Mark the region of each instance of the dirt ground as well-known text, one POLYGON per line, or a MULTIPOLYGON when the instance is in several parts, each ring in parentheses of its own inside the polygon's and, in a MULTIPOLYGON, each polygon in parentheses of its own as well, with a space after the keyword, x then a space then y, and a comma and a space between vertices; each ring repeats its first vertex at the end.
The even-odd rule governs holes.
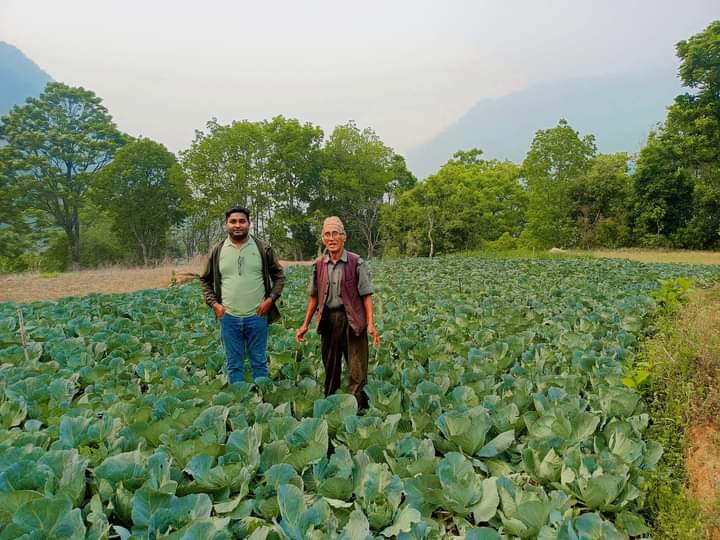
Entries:
MULTIPOLYGON (((178 265, 167 264, 163 266, 130 268, 115 267, 95 270, 85 270, 47 275, 32 273, 0 276, 0 302, 12 301, 19 303, 28 303, 40 300, 53 300, 70 296, 81 296, 92 292, 111 293, 124 293, 142 289, 167 287, 173 277, 173 273, 182 280, 184 275, 201 273, 204 263, 204 257, 199 257, 186 264, 178 265)), ((285 266, 299 264, 311 264, 310 262, 296 261, 280 261, 285 266)))
POLYGON ((690 482, 689 489, 690 495, 696 499, 711 504, 717 501, 720 485, 720 452, 718 448, 718 441, 720 434, 717 428, 712 425, 707 424, 694 426, 689 429, 688 436, 689 443, 687 465, 690 482))

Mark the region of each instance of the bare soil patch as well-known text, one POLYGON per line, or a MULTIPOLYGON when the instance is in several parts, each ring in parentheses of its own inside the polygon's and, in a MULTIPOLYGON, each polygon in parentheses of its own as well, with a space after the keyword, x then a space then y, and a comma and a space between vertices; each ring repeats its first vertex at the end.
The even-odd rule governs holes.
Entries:
MULTIPOLYGON (((0 302, 12 301, 19 303, 27 303, 43 300, 53 300, 70 296, 80 296, 92 293, 125 293, 143 289, 167 287, 175 276, 177 282, 183 282, 192 278, 192 274, 199 274, 204 269, 205 257, 198 257, 182 265, 167 264, 155 267, 141 267, 131 268, 115 267, 93 270, 84 270, 44 276, 36 273, 30 273, 0 276, 0 302)), ((308 261, 280 261, 285 266, 300 264, 312 264, 308 261)))
POLYGON ((715 504, 720 494, 720 448, 717 443, 720 438, 720 430, 711 424, 691 426, 688 432, 688 448, 687 467, 689 479, 689 484, 688 488, 690 496, 707 506, 715 504))

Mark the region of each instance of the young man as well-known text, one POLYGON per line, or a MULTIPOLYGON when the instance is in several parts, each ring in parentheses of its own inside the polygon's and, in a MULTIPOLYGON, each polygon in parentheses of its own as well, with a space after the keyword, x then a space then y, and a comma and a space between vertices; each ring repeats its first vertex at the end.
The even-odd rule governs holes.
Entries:
POLYGON ((228 236, 212 248, 204 271, 200 278, 205 300, 220 321, 222 338, 228 363, 229 384, 244 380, 244 361, 246 348, 250 359, 253 379, 268 376, 266 354, 267 348, 268 324, 276 321, 281 316, 275 303, 283 290, 285 278, 283 271, 271 247, 249 233, 250 227, 250 214, 248 208, 232 207, 225 214, 225 226, 228 236))
POLYGON ((372 298, 373 288, 366 264, 359 256, 344 249, 346 237, 342 221, 336 216, 325 219, 322 231, 322 239, 327 251, 314 262, 305 320, 296 333, 296 340, 302 343, 316 310, 318 330, 321 336, 321 350, 325 371, 325 396, 332 394, 338 390, 341 379, 342 357, 346 358, 349 374, 349 392, 355 396, 361 409, 367 407, 367 396, 362 392, 368 376, 368 332, 372 338, 374 347, 380 346, 380 336, 374 324, 372 298))

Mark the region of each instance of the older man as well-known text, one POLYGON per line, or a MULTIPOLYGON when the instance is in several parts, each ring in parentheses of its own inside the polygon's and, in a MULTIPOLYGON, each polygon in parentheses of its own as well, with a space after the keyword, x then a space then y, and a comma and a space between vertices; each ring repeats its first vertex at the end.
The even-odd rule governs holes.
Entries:
POLYGON ((327 251, 314 262, 305 320, 296 333, 297 342, 303 342, 313 316, 317 312, 317 329, 321 336, 321 347, 323 363, 325 368, 325 395, 334 394, 340 386, 343 356, 347 360, 349 377, 349 392, 355 396, 361 409, 367 407, 367 396, 362 392, 368 376, 368 332, 372 338, 374 346, 380 346, 380 336, 374 324, 372 299, 373 289, 366 263, 356 254, 345 250, 346 233, 342 222, 337 216, 325 218, 322 231, 322 239, 327 251))

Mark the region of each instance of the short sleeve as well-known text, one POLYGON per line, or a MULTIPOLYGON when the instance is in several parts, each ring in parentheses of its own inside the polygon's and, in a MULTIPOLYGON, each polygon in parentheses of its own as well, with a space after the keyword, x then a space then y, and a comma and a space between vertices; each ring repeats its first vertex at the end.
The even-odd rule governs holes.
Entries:
POLYGON ((358 263, 357 269, 358 275, 358 292, 361 297, 373 294, 374 290, 373 285, 371 281, 369 273, 368 266, 362 258, 358 258, 358 263))

